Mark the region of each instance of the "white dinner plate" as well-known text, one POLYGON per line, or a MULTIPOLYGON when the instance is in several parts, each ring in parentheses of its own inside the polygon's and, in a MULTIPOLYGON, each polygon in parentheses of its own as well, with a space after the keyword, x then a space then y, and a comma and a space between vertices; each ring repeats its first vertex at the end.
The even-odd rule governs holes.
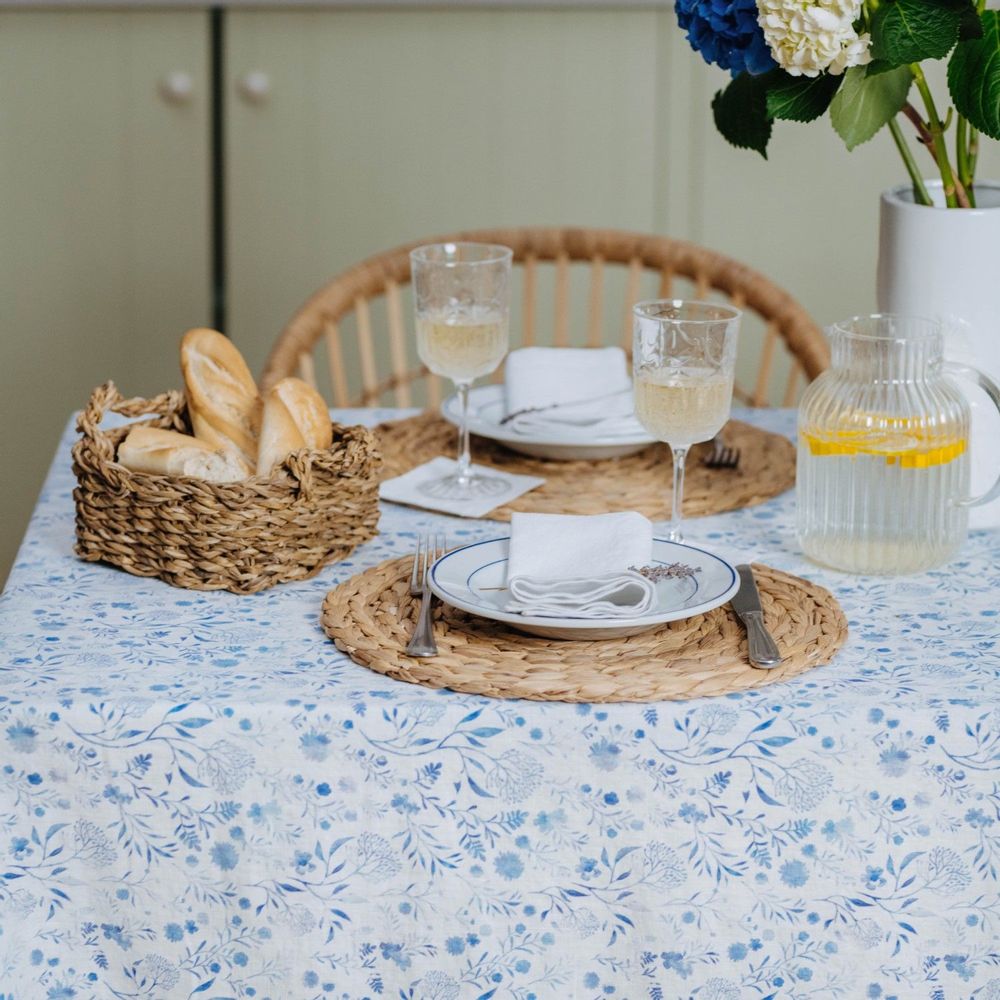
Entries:
MULTIPOLYGON (((591 460, 621 457, 639 452, 656 441, 644 431, 631 435, 603 439, 591 436, 584 428, 547 431, 544 435, 530 436, 516 433, 500 422, 505 415, 505 391, 503 385, 489 384, 472 388, 469 395, 469 428, 471 433, 500 442, 506 447, 531 456, 562 460, 591 460)), ((456 426, 460 426, 460 404, 457 394, 445 400, 441 407, 442 416, 456 426)))
POLYGON ((683 564, 698 570, 694 577, 672 578, 656 582, 657 602, 651 611, 641 617, 590 619, 524 615, 503 611, 510 595, 505 586, 509 537, 500 537, 468 544, 446 554, 433 565, 430 578, 431 591, 444 602, 478 616, 507 623, 530 634, 559 639, 593 639, 616 638, 637 634, 667 622, 687 618, 712 609, 729 601, 739 589, 739 578, 735 567, 724 559, 703 549, 662 539, 653 539, 653 565, 683 564))

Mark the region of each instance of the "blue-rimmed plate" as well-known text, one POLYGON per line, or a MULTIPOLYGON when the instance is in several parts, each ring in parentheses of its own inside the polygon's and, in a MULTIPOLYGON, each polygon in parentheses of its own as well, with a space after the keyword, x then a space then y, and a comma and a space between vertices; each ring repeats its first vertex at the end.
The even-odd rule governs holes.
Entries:
POLYGON ((598 619, 556 618, 511 613, 503 610, 510 597, 505 587, 509 537, 500 537, 468 544, 450 552, 432 566, 430 585, 433 593, 444 602, 474 615, 506 623, 524 632, 549 638, 566 639, 593 639, 618 638, 640 633, 667 622, 684 619, 708 611, 729 601, 739 589, 739 577, 734 566, 721 557, 701 548, 654 538, 653 549, 654 565, 682 564, 696 570, 693 576, 665 579, 656 583, 657 603, 649 613, 639 617, 598 619))

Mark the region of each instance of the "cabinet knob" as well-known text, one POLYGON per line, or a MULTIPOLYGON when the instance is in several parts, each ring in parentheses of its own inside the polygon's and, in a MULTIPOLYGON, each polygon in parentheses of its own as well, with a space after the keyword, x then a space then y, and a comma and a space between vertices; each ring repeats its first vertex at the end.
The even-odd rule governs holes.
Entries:
POLYGON ((267 73, 259 70, 254 70, 243 75, 238 82, 238 91, 245 101, 252 104, 263 104, 270 94, 271 82, 267 73))
POLYGON ((194 82, 190 73, 183 71, 173 71, 168 74, 160 81, 159 90, 161 97, 170 104, 188 104, 194 95, 194 82))

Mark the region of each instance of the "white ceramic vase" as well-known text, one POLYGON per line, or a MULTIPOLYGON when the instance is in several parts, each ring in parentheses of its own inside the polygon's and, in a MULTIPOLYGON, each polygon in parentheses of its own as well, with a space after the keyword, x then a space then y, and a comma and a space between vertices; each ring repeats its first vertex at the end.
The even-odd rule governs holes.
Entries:
MULTIPOLYGON (((879 253, 877 275, 878 310, 943 319, 949 326, 946 355, 950 360, 973 365, 1000 381, 1000 182, 977 182, 975 189, 977 209, 945 209, 941 181, 926 181, 935 206, 916 205, 909 183, 886 191, 881 198, 879 253)), ((1000 472, 1000 417, 981 389, 963 385, 972 410, 971 461, 973 494, 985 493, 1000 472)), ((1000 499, 970 511, 971 527, 1000 527, 1000 499)))

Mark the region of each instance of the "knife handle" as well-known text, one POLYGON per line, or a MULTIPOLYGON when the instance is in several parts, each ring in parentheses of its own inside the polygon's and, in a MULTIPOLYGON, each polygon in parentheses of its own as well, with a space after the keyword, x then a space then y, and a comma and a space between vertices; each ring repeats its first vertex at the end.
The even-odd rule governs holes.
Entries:
POLYGON ((782 661, 782 657, 773 638, 764 625, 762 612, 756 611, 745 613, 741 616, 747 631, 748 647, 748 657, 752 665, 763 668, 771 668, 779 665, 782 661))

